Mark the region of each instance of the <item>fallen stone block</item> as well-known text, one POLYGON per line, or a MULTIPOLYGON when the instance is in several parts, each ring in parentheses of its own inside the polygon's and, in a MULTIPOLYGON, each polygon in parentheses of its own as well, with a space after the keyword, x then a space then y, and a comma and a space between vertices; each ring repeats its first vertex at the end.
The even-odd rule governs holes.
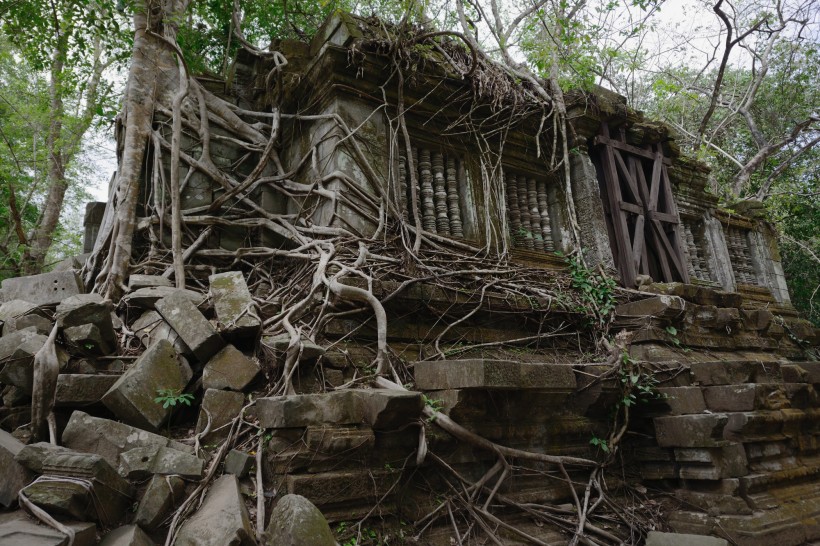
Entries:
POLYGON ((376 430, 393 430, 418 420, 424 407, 424 402, 421 392, 393 391, 381 389, 367 390, 363 389, 353 391, 361 397, 365 422, 369 424, 376 430))
POLYGON ((56 406, 64 407, 69 406, 83 406, 98 403, 106 393, 118 379, 117 375, 86 374, 60 374, 57 379, 56 400, 56 406))
POLYGON ((336 541, 327 521, 317 507, 304 497, 298 495, 288 494, 280 499, 273 510, 268 526, 265 532, 265 544, 281 546, 334 546, 336 541))
POLYGON ((106 419, 91 416, 79 410, 74 410, 62 436, 62 444, 68 448, 78 451, 98 454, 105 458, 114 468, 118 465, 120 453, 139 447, 158 446, 166 446, 189 453, 193 453, 193 448, 162 436, 121 423, 106 419))
POLYGON ((311 394, 295 395, 261 398, 257 399, 256 409, 260 424, 264 428, 282 428, 305 427, 310 425, 333 424, 339 425, 346 424, 357 424, 362 422, 364 418, 361 398, 352 389, 319 394, 311 394))
POLYGON ((62 446, 58 446, 47 442, 37 442, 37 443, 25 445, 15 456, 15 460, 30 470, 38 474, 42 474, 43 470, 43 463, 50 455, 58 453, 69 453, 72 451, 62 446))
POLYGON ((170 518, 172 509, 183 497, 185 482, 178 476, 154 476, 149 482, 137 508, 134 518, 134 523, 149 531, 153 531, 162 525, 165 519, 170 518))
POLYGON ((63 515, 80 520, 90 520, 99 522, 107 526, 113 525, 124 518, 126 510, 130 506, 133 493, 131 485, 120 477, 104 458, 95 454, 70 452, 68 453, 55 453, 47 457, 43 463, 43 476, 23 489, 22 493, 33 503, 50 513, 63 515))
MULTIPOLYGON (((57 530, 39 523, 39 521, 29 517, 22 511, 0 514, 0 544, 7 546, 68 546, 68 537, 57 530)), ((62 524, 70 528, 74 533, 74 540, 71 546, 92 546, 96 544, 96 525, 92 522, 61 521, 62 524)))
POLYGON ((179 530, 173 546, 223 546, 227 545, 248 546, 255 544, 254 535, 249 518, 240 490, 237 478, 232 475, 224 475, 213 483, 199 510, 186 520, 179 530))
POLYGON ((130 480, 144 480, 153 475, 177 475, 183 478, 193 480, 201 479, 203 472, 203 461, 194 455, 167 447, 155 446, 133 448, 120 454, 119 474, 130 480))
POLYGON ((659 532, 657 531, 650 531, 647 536, 645 546, 729 546, 729 542, 724 539, 715 537, 700 535, 659 532))
POLYGON ((224 473, 234 475, 238 478, 242 478, 249 473, 250 469, 254 466, 255 460, 252 456, 247 453, 234 449, 228 453, 225 459, 224 466, 224 473))
POLYGON ((40 333, 47 333, 51 328, 51 322, 45 315, 40 307, 36 304, 22 300, 14 300, 0 304, 0 326, 3 336, 8 335, 16 331, 33 326, 40 333), (41 331, 44 325, 46 332, 41 331))
POLYGON ((178 353, 188 356, 194 356, 190 349, 168 323, 155 311, 147 311, 134 322, 131 327, 132 330, 146 348, 152 345, 162 339, 169 341, 178 353))
POLYGON ((99 546, 155 546, 155 544, 145 532, 136 525, 126 525, 113 530, 104 537, 99 546))
POLYGON ((703 414, 701 415, 690 415, 658 417, 654 419, 656 438, 659 446, 664 447, 718 447, 725 444, 723 429, 728 420, 727 414, 703 414))
POLYGON ((57 307, 55 316, 58 324, 63 330, 65 336, 69 342, 87 354, 102 355, 108 355, 115 351, 117 346, 117 336, 112 321, 113 306, 110 300, 104 299, 98 294, 80 294, 65 299, 57 307))
POLYGON ((245 395, 239 392, 227 391, 213 389, 207 389, 204 394, 196 427, 197 434, 202 432, 208 424, 210 415, 210 432, 204 436, 201 441, 204 445, 218 443, 225 439, 229 432, 229 423, 238 416, 245 402, 245 395))
POLYGON ((247 357, 232 345, 230 343, 209 359, 203 370, 202 382, 205 389, 225 389, 237 391, 242 391, 256 378, 260 371, 258 364, 253 360, 247 357))
POLYGON ((206 296, 200 293, 188 290, 184 290, 169 286, 153 286, 155 287, 142 288, 135 290, 124 295, 120 301, 127 306, 151 310, 155 309, 156 302, 174 293, 179 292, 181 296, 185 297, 194 305, 198 307, 202 305, 206 300, 206 296))
POLYGON ((286 476, 285 481, 288 493, 304 496, 317 506, 322 506, 337 503, 363 502, 368 503, 383 500, 387 495, 398 477, 398 473, 390 470, 380 470, 360 469, 356 470, 325 472, 317 474, 293 474, 286 476))
MULTIPOLYGON (((0 383, 17 386, 27 393, 32 393, 33 377, 33 362, 35 354, 42 348, 48 338, 40 334, 33 328, 27 328, 0 338, 0 383)), ((67 360, 63 352, 59 351, 58 353, 63 361, 67 360)))
POLYGON ((131 292, 145 288, 158 287, 166 287, 173 288, 174 286, 170 279, 159 275, 132 274, 129 276, 128 291, 131 292))
POLYGON ((219 325, 220 332, 228 339, 256 339, 261 327, 261 321, 258 316, 258 312, 246 283, 244 276, 241 272, 232 271, 209 276, 210 292, 219 325))
POLYGON ((226 344, 211 324, 202 314, 184 293, 176 291, 156 302, 156 309, 176 332, 190 349, 197 359, 202 363, 206 362, 226 344))
MULTIPOLYGON (((291 338, 289 334, 282 334, 275 336, 263 336, 262 343, 276 352, 280 354, 285 354, 291 342, 291 338)), ((315 359, 321 356, 325 353, 326 349, 303 336, 300 340, 302 344, 301 360, 305 361, 315 359)))
POLYGON ((375 445, 375 434, 371 428, 327 427, 323 426, 315 427, 307 427, 304 441, 309 450, 325 455, 340 454, 350 455, 358 451, 370 451, 375 445))
POLYGON ((0 429, 0 469, 2 469, 2 479, 0 479, 0 505, 7 508, 16 503, 18 491, 30 482, 32 476, 26 467, 16 460, 16 456, 24 449, 25 445, 9 433, 4 430, 0 429))
POLYGON ((171 414, 172 407, 166 407, 155 401, 160 390, 181 392, 192 377, 192 372, 186 362, 179 358, 173 347, 168 341, 160 340, 145 351, 134 363, 114 384, 102 398, 103 403, 124 422, 148 430, 157 430, 171 414))
POLYGON ((6 279, 2 281, 2 288, 6 301, 17 299, 24 300, 39 305, 56 305, 68 297, 84 293, 83 287, 78 274, 74 270, 69 271, 53 272, 36 275, 6 279))

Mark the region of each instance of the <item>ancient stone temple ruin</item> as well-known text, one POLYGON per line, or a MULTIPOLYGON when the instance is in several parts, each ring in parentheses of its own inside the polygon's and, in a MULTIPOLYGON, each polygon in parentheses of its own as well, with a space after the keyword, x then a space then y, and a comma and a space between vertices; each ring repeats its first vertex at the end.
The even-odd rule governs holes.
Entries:
MULTIPOLYGON (((241 51, 227 81, 202 75, 205 90, 232 105, 232 114, 277 134, 278 162, 259 163, 265 140, 250 148, 237 144, 232 127, 211 123, 210 167, 184 160, 204 154, 197 126, 182 132, 180 205, 186 225, 186 290, 171 284, 167 202, 157 180, 170 177, 170 164, 156 154, 147 160, 129 289, 118 304, 93 293, 94 257, 83 256, 43 275, 2 282, 0 376, 4 404, 0 414, 0 454, 6 478, 0 483, 0 544, 76 544, 181 544, 327 544, 358 536, 359 544, 454 543, 568 544, 584 502, 601 499, 589 513, 586 534, 594 544, 641 543, 676 544, 680 534, 711 535, 685 544, 798 545, 820 540, 820 363, 816 361, 820 332, 792 309, 772 227, 748 206, 725 210, 708 190, 708 168, 681 154, 668 127, 644 118, 607 90, 567 95, 568 154, 563 165, 554 122, 541 106, 512 108, 481 94, 444 50, 401 59, 415 74, 401 87, 394 80, 395 61, 376 22, 336 13, 309 43, 278 43, 279 56, 260 57, 241 51), (290 268, 324 240, 342 235, 354 241, 351 261, 384 263, 396 271, 386 276, 347 274, 339 264, 327 272, 329 292, 339 300, 302 324, 308 304, 287 307, 298 287, 311 287, 311 276, 290 268), (44 346, 58 364, 53 410, 54 446, 39 419, 44 346), (584 281, 617 293, 610 307, 593 313, 568 295, 584 281), (399 257, 417 236, 426 245, 418 264, 399 257), (607 460, 608 442, 619 444, 618 458, 590 477, 590 462, 607 460), (22 510, 53 518, 51 526, 37 525, 22 510), (465 286, 490 270, 501 276, 484 284, 465 286), (318 522, 285 528, 305 513, 318 522), (390 215, 403 219, 404 236, 397 236, 390 215), (463 270, 450 283, 446 264, 463 270), (346 298, 364 304, 364 310, 339 303, 346 298), (520 278, 528 291, 510 288, 520 278), (597 337, 604 324, 610 341, 597 337)), ((86 253, 105 250, 114 203, 95 203, 86 210, 86 253)), ((170 139, 169 113, 158 112, 156 146, 170 139)))

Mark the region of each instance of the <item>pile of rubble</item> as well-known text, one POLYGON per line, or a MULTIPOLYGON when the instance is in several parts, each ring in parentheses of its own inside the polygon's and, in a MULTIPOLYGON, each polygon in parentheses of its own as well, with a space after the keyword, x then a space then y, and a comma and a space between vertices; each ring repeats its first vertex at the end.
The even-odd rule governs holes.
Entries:
MULTIPOLYGON (((165 544, 183 545, 274 544, 336 544, 327 523, 311 502, 295 494, 280 498, 265 532, 252 528, 248 507, 255 505, 256 488, 248 473, 256 464, 251 447, 229 450, 223 445, 239 418, 254 422, 257 416, 243 413, 251 406, 248 393, 265 382, 254 354, 262 325, 241 272, 211 275, 209 295, 174 288, 166 277, 132 274, 128 292, 117 307, 97 294, 86 294, 74 269, 3 281, 0 297, 0 388, 4 397, 0 417, 0 459, 4 477, 0 483, 0 543, 32 546, 96 544, 100 537, 105 546, 165 544), (52 442, 41 441, 32 425, 32 392, 38 390, 37 355, 47 347, 51 333, 57 334, 56 351, 60 367, 52 410, 52 442), (190 516, 168 537, 169 525, 181 505, 198 492, 190 516), (194 430, 184 428, 196 417, 190 402, 201 399, 194 430), (170 439, 171 420, 181 441, 170 439), (224 457, 213 457, 222 448, 224 457)), ((285 402, 293 397, 266 398, 263 420, 288 419, 285 402)), ((274 350, 280 340, 269 341, 274 350)))

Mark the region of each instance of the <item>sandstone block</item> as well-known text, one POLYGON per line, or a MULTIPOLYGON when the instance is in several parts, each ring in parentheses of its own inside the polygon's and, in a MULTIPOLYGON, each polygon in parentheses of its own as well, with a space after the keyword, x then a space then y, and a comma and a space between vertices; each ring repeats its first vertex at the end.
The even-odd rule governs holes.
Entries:
POLYGON ((254 535, 249 518, 240 490, 237 478, 232 475, 224 475, 213 483, 201 507, 181 527, 173 546, 223 546, 227 545, 248 546, 255 544, 254 535))
POLYGON ((203 461, 194 455, 168 447, 160 446, 150 446, 131 449, 120 454, 119 474, 130 480, 144 480, 153 475, 177 475, 183 478, 193 480, 201 479, 203 472, 203 461))
POLYGON ((224 346, 224 342, 211 324, 199 311, 186 295, 178 291, 176 291, 155 303, 156 309, 159 313, 179 335, 200 362, 204 363, 224 346))
POLYGON ((349 455, 359 450, 371 450, 375 444, 375 434, 371 428, 353 428, 329 426, 330 427, 320 426, 317 427, 307 427, 305 438, 306 446, 312 451, 323 454, 344 454, 349 455))
POLYGON ((336 541, 325 518, 318 509, 307 499, 299 495, 288 494, 281 498, 272 512, 269 524, 266 530, 264 544, 272 546, 334 546, 336 541))
POLYGON ((417 392, 393 391, 378 389, 367 390, 362 389, 354 391, 361 397, 365 422, 369 424, 376 430, 391 430, 399 428, 418 419, 421 415, 424 404, 422 394, 417 392))
POLYGON ((728 418, 726 414, 704 414, 702 415, 690 415, 658 417, 654 419, 656 438, 660 447, 717 447, 724 444, 723 429, 727 422, 728 418))
POLYGON ((464 359, 466 360, 425 361, 413 363, 417 388, 424 390, 440 390, 474 388, 489 389, 507 389, 520 388, 562 391, 574 391, 577 386, 572 366, 547 363, 521 363, 513 361, 478 359, 464 359))
MULTIPOLYGON (((68 546, 68 537, 55 529, 41 524, 38 520, 29 517, 22 511, 13 512, 0 514, 0 544, 7 546, 68 546)), ((75 534, 72 546, 92 546, 96 544, 96 525, 92 522, 84 522, 62 521, 62 523, 73 530, 75 534)))
POLYGON ((701 387, 665 387, 657 389, 658 393, 665 396, 664 401, 670 408, 670 412, 675 415, 694 414, 702 413, 706 410, 706 406, 703 393, 701 387))
MULTIPOLYGON (((35 354, 41 349, 47 340, 46 336, 37 333, 34 328, 27 328, 0 338, 0 383, 17 386, 27 393, 31 393, 33 384, 33 362, 35 354)), ((67 360, 63 352, 59 351, 63 361, 67 360)))
POLYGON ((173 346, 167 341, 160 340, 146 350, 122 376, 114 384, 102 398, 103 403, 124 422, 148 430, 157 430, 170 415, 172 407, 164 408, 162 404, 155 401, 159 390, 169 390, 180 391, 186 386, 192 375, 191 371, 186 362, 178 358, 173 346))
POLYGON ((23 443, 13 436, 4 430, 0 429, 0 467, 2 470, 2 479, 0 479, 0 505, 7 508, 16 503, 18 491, 28 484, 32 476, 25 466, 16 461, 16 457, 25 447, 23 443))
POLYGON ((40 474, 43 472, 43 462, 51 455, 57 453, 67 453, 72 451, 64 447, 54 445, 48 442, 37 442, 37 443, 25 445, 15 456, 16 461, 35 473, 40 474))
POLYGON ((131 327, 132 330, 146 348, 152 345, 161 339, 169 341, 178 353, 188 356, 194 356, 190 349, 168 323, 155 311, 147 311, 134 322, 131 327))
POLYGON ((282 428, 305 427, 310 425, 333 424, 339 425, 346 424, 357 424, 363 421, 364 417, 361 398, 353 390, 345 390, 319 394, 310 394, 282 396, 257 399, 256 409, 260 424, 264 428, 282 428))
POLYGON ((685 307, 685 301, 681 298, 677 296, 667 295, 661 295, 623 304, 617 306, 615 310, 616 316, 623 317, 653 317, 670 319, 675 318, 683 314, 685 307))
POLYGON ((398 476, 394 471, 372 471, 368 469, 326 472, 317 474, 288 475, 285 480, 288 493, 302 495, 318 506, 336 503, 373 502, 385 496, 398 476))
POLYGON ((729 546, 729 542, 724 539, 708 536, 688 534, 670 533, 651 531, 647 534, 646 546, 729 546))
POLYGON ((118 466, 120 453, 139 447, 156 446, 167 446, 193 454, 193 448, 165 437, 118 422, 91 416, 81 411, 74 410, 62 436, 62 443, 68 448, 78 451, 98 454, 105 458, 108 463, 114 467, 118 466))
POLYGON ((203 431, 208 423, 208 414, 210 414, 210 431, 202 440, 203 444, 219 443, 226 438, 229 431, 227 426, 234 418, 238 416, 245 402, 245 395, 239 392, 227 391, 215 389, 208 389, 204 394, 196 427, 198 433, 203 431))
POLYGON ((204 389, 225 389, 237 391, 242 391, 256 378, 260 371, 258 364, 246 356, 232 345, 228 344, 216 354, 210 358, 204 368, 202 380, 204 389))
POLYGON ((115 529, 106 535, 100 543, 100 546, 155 546, 155 544, 145 532, 136 525, 127 525, 115 529))
POLYGON ((83 406, 98 403, 106 393, 118 379, 117 375, 86 374, 60 374, 57 381, 56 406, 83 406))
POLYGON ((206 300, 206 296, 197 292, 186 290, 181 290, 168 286, 153 286, 155 287, 141 288, 125 294, 120 301, 130 307, 135 307, 143 309, 154 310, 157 302, 162 299, 177 292, 181 296, 186 298, 195 306, 199 307, 206 300))
POLYGON ((224 472, 227 474, 231 474, 235 475, 239 478, 246 476, 255 463, 255 459, 247 453, 234 449, 228 453, 225 459, 224 466, 224 472))
POLYGON ((50 330, 50 322, 46 317, 38 305, 33 303, 22 300, 13 300, 3 303, 0 307, 0 325, 2 328, 2 334, 6 335, 29 326, 37 326, 33 324, 24 324, 21 322, 28 318, 38 317, 47 321, 49 325, 46 329, 50 330))
POLYGON ((79 294, 65 299, 57 306, 56 319, 69 341, 88 354, 105 355, 110 354, 117 348, 117 338, 112 321, 113 306, 110 300, 103 299, 99 294, 79 294))
POLYGON ((36 275, 6 279, 2 281, 2 288, 5 300, 10 301, 16 299, 24 300, 39 305, 56 305, 68 297, 84 293, 81 281, 77 273, 72 270, 67 271, 53 272, 36 275))
POLYGON ((210 291, 219 325, 220 331, 227 339, 255 339, 261 329, 261 321, 258 316, 258 312, 248 288, 243 273, 236 271, 214 274, 209 277, 210 291))
MULTIPOLYGON (((286 352, 291 340, 289 334, 282 334, 275 336, 266 336, 262 338, 262 343, 275 351, 283 354, 286 352)), ((302 346, 301 360, 311 360, 317 358, 325 353, 325 348, 304 337, 300 339, 302 346)))
POLYGON ((164 520, 168 518, 176 502, 182 500, 185 483, 179 476, 154 476, 149 482, 137 508, 134 518, 134 523, 149 531, 155 530, 162 525, 164 520))
POLYGON ((174 286, 170 279, 159 275, 130 274, 129 278, 128 289, 129 293, 144 288, 159 287, 166 287, 173 288, 174 286))
POLYGON ((130 506, 133 493, 131 485, 120 477, 104 458, 95 454, 66 452, 49 455, 43 463, 43 475, 52 479, 35 482, 25 488, 23 493, 30 501, 51 513, 60 514, 80 520, 91 520, 100 522, 106 525, 112 525, 124 518, 126 509, 130 506))

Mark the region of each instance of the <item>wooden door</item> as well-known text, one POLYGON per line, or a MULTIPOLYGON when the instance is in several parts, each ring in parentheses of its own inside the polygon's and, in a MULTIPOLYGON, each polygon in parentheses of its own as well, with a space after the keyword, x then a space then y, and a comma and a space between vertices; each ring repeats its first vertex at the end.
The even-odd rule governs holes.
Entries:
POLYGON ((638 147, 627 144, 623 129, 617 138, 612 138, 607 123, 602 123, 601 132, 594 141, 599 153, 602 196, 614 258, 623 283, 627 287, 635 286, 638 275, 650 275, 655 282, 689 282, 688 269, 685 262, 680 231, 681 227, 668 173, 669 159, 664 157, 661 143, 638 147))

